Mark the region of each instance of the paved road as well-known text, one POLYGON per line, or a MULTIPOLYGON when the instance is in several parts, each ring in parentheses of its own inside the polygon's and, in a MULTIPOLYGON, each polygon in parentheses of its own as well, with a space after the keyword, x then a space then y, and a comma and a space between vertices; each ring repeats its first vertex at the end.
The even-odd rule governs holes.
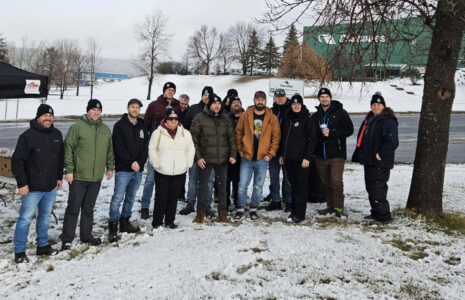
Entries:
MULTIPOLYGON (((399 133, 400 145, 396 152, 396 161, 401 162, 412 163, 414 159, 419 118, 418 114, 413 115, 399 115, 399 133)), ((465 114, 454 114, 451 118, 451 123, 449 147, 447 163, 465 163, 465 114)), ((22 122, 20 123, 0 123, 0 147, 12 149, 15 147, 18 137, 25 129, 29 127, 28 123, 22 122)), ((348 157, 351 157, 356 141, 356 134, 360 125, 363 120, 364 116, 358 115, 354 115, 352 118, 356 132, 348 139, 348 157)), ((62 131, 64 137, 68 129, 74 122, 56 122, 55 126, 62 131)), ((105 123, 112 128, 116 120, 105 120, 105 123)))

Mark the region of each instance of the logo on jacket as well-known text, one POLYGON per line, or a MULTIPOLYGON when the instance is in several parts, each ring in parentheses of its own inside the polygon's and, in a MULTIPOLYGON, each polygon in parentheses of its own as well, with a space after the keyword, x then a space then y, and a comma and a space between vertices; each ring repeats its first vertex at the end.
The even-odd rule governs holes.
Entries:
POLYGON ((296 127, 300 126, 299 125, 299 122, 297 122, 293 125, 296 127))

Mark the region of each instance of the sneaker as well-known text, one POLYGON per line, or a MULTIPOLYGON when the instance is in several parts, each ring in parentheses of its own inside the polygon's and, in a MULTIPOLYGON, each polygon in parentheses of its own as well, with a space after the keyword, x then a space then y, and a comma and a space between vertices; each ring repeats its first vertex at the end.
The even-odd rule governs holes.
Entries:
POLYGON ((22 252, 20 253, 15 253, 15 257, 14 260, 16 264, 22 263, 25 262, 29 262, 29 260, 25 253, 26 252, 22 252))
POLYGON ((61 247, 61 251, 63 251, 70 250, 71 248, 71 242, 63 242, 61 247))
POLYGON ((208 219, 212 219, 216 217, 215 213, 211 208, 207 208, 206 213, 206 215, 208 219))
POLYGON ((236 210, 236 212, 233 218, 233 221, 236 222, 240 222, 244 220, 245 216, 243 210, 236 210))
POLYGON ((41 255, 47 256, 52 255, 57 253, 58 251, 50 246, 50 245, 40 247, 38 246, 36 250, 36 255, 43 256, 41 255))
POLYGON ((149 212, 149 208, 142 208, 141 211, 141 219, 147 220, 146 219, 150 218, 149 212))
POLYGON ((374 220, 373 215, 370 214, 370 215, 363 216, 365 217, 362 219, 367 220, 370 221, 368 220, 373 220, 373 218, 374 220))
POLYGON ((292 210, 291 204, 290 203, 286 203, 285 206, 285 207, 284 211, 287 212, 291 212, 292 210))
POLYGON ((251 211, 249 212, 249 216, 251 220, 251 221, 256 222, 260 221, 259 220, 259 218, 256 210, 251 211))
POLYGON ((296 224, 301 222, 304 220, 296 216, 291 214, 291 216, 290 214, 287 220, 287 222, 291 223, 291 222, 296 224))
POLYGON ((193 212, 195 212, 195 211, 194 207, 188 204, 179 212, 182 215, 188 215, 193 212))
POLYGON ((282 210, 281 209, 281 202, 271 202, 265 207, 266 211, 282 210))
POLYGON ((101 244, 101 239, 99 238, 97 238, 93 236, 90 237, 90 238, 84 241, 81 242, 87 244, 94 246, 97 246, 101 244))
POLYGON ((334 208, 330 207, 327 207, 327 208, 320 210, 317 211, 319 215, 327 215, 335 212, 334 208))

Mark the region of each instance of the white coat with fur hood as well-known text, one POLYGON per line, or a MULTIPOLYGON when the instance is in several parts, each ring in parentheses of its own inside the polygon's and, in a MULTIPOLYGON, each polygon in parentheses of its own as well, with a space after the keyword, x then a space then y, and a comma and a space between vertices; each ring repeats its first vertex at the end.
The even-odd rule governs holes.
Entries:
POLYGON ((168 176, 179 175, 186 173, 193 163, 195 152, 195 147, 190 132, 181 125, 179 125, 176 132, 174 139, 171 136, 167 130, 160 125, 153 133, 150 140, 148 152, 149 160, 151 164, 157 172, 168 176))

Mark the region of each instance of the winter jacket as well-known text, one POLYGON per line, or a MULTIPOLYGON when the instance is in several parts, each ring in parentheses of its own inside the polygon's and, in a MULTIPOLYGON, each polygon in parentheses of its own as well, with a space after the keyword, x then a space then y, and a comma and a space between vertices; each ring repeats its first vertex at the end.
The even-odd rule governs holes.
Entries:
POLYGON ((86 114, 78 122, 72 125, 69 129, 64 142, 65 150, 65 170, 66 174, 73 173, 74 179, 84 181, 97 182, 102 180, 105 170, 109 171, 113 171, 114 167, 114 155, 111 131, 100 119, 96 122, 89 121, 86 114))
MULTIPOLYGON (((160 122, 164 119, 166 112, 166 106, 170 105, 167 99, 161 94, 156 100, 151 102, 147 108, 144 117, 144 121, 150 133, 152 133, 159 126, 160 122)), ((171 104, 172 108, 177 112, 178 116, 181 116, 181 111, 179 101, 173 98, 171 104)))
POLYGON ((346 138, 353 134, 354 129, 352 121, 349 115, 343 108, 343 106, 340 102, 332 100, 330 108, 325 112, 320 105, 316 107, 317 111, 311 117, 317 129, 317 144, 314 153, 317 156, 325 159, 334 158, 342 158, 346 159, 347 155, 346 150, 346 138), (320 124, 327 124, 329 131, 329 136, 325 138, 320 129, 320 124))
MULTIPOLYGON (((371 166, 387 168, 393 168, 394 164, 395 149, 397 149, 399 143, 398 136, 398 122, 391 108, 385 107, 381 114, 375 117, 372 112, 369 112, 366 118, 366 129, 361 144, 359 158, 360 163, 366 166, 371 166), (379 154, 381 160, 376 160, 376 154, 379 154)), ((365 121, 361 125, 358 135, 359 138, 365 121)))
POLYGON ((35 191, 48 192, 57 186, 57 180, 62 180, 63 175, 64 153, 63 140, 61 132, 52 125, 50 128, 45 128, 38 124, 36 119, 30 121, 30 128, 20 135, 14 152, 12 158, 12 171, 16 179, 18 188, 28 185, 29 191, 35 191))
POLYGON ((310 117, 310 114, 305 105, 302 105, 302 109, 300 113, 295 113, 291 110, 289 110, 283 120, 281 130, 282 135, 279 153, 285 160, 301 162, 303 159, 312 160, 317 137, 317 131, 315 126, 310 117))
POLYGON ((279 105, 275 103, 274 103, 272 108, 271 108, 274 114, 277 116, 280 126, 282 126, 282 122, 287 113, 290 109, 290 103, 288 98, 286 102, 284 105, 279 105))
POLYGON ((192 166, 194 158, 195 150, 194 144, 190 132, 181 125, 179 125, 176 131, 176 135, 173 139, 165 127, 159 126, 151 136, 149 146, 149 159, 151 164, 158 173, 170 176, 184 174, 192 166))
POLYGON ((149 139, 149 135, 142 118, 137 118, 137 122, 134 126, 130 121, 126 112, 119 121, 114 124, 112 136, 113 140, 113 147, 115 155, 115 168, 116 172, 122 171, 125 172, 133 172, 131 166, 134 161, 137 161, 140 167, 140 172, 142 172, 148 155, 147 152, 149 139))
POLYGON ((235 140, 234 130, 230 120, 221 110, 219 115, 215 116, 208 106, 205 106, 204 111, 196 116, 192 121, 191 132, 196 150, 195 157, 196 161, 202 157, 207 163, 218 164, 229 161, 230 156, 231 157, 235 158, 237 154, 235 140))
POLYGON ((192 129, 191 128, 192 122, 195 116, 202 112, 204 110, 205 106, 205 105, 201 100, 200 102, 191 106, 185 115, 183 119, 183 126, 188 130, 192 129))
MULTIPOLYGON (((258 147, 257 160, 262 159, 266 154, 270 159, 276 156, 278 150, 281 137, 281 132, 278 119, 273 113, 271 109, 265 106, 265 113, 258 147)), ((245 112, 241 115, 235 131, 236 135, 236 144, 238 152, 243 154, 241 155, 248 160, 252 160, 254 153, 254 106, 249 106, 245 112)))

